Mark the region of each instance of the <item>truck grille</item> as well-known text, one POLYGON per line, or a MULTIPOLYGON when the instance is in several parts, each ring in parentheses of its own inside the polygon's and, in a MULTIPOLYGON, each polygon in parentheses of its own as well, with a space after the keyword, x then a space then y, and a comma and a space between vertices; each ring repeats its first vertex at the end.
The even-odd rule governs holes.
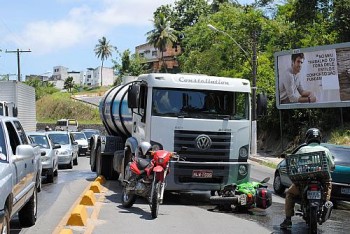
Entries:
POLYGON ((175 130, 174 137, 174 151, 179 153, 186 161, 197 162, 229 162, 230 147, 231 135, 229 132, 213 132, 193 131, 175 130), (210 137, 211 142, 210 146, 205 149, 199 148, 197 144, 197 139, 201 136, 210 137), (181 152, 181 147, 188 147, 185 151, 181 152))

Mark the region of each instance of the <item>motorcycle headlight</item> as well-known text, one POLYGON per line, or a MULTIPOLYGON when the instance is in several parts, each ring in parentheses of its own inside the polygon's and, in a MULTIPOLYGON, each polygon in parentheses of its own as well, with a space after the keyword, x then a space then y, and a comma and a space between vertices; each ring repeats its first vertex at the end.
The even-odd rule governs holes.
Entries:
POLYGON ((247 166, 245 165, 240 165, 239 167, 239 171, 238 169, 240 175, 244 176, 245 175, 247 174, 247 166))
POLYGON ((161 158, 159 160, 158 158, 158 163, 161 164, 165 161, 163 160, 165 159, 161 158))

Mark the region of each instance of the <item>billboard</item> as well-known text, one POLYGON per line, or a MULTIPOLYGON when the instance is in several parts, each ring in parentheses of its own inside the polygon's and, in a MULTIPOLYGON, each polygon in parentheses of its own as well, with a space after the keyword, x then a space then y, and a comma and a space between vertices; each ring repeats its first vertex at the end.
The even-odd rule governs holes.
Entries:
POLYGON ((278 52, 274 54, 275 60, 276 94, 276 104, 278 109, 316 108, 350 107, 350 43, 341 43, 332 45, 304 48, 278 52))

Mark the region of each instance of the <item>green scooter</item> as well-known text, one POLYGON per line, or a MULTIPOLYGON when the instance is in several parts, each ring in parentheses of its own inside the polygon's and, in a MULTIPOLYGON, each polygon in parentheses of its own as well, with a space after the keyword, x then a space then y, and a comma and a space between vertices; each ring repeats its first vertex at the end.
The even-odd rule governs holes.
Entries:
POLYGON ((223 189, 218 192, 218 195, 212 196, 211 195, 210 200, 211 204, 217 205, 220 210, 227 210, 232 209, 233 205, 235 209, 242 210, 247 210, 251 208, 258 207, 256 208, 266 209, 271 206, 272 202, 272 193, 267 188, 266 183, 270 180, 270 176, 259 182, 249 182, 238 184, 233 184, 225 185, 223 189))

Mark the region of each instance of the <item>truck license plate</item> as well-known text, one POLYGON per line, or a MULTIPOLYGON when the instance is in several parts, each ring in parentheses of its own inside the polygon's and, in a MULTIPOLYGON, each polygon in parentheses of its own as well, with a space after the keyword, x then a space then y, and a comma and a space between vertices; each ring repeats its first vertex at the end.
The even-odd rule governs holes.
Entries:
POLYGON ((193 170, 192 173, 192 177, 195 178, 212 178, 213 172, 214 171, 208 170, 193 170))
POLYGON ((307 199, 321 199, 321 192, 319 191, 307 191, 307 199))
POLYGON ((341 190, 341 194, 343 194, 350 195, 350 188, 348 188, 342 187, 341 190))

